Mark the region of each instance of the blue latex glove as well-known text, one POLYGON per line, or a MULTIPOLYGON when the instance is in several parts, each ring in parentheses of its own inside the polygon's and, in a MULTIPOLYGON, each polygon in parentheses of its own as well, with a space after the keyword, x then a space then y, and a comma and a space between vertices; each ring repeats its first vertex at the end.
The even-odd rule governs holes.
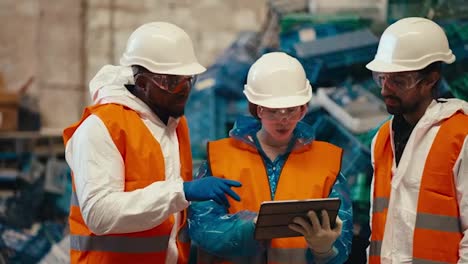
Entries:
POLYGON ((235 200, 240 201, 240 197, 230 188, 233 187, 240 187, 241 183, 237 181, 229 180, 210 176, 187 182, 184 182, 183 186, 186 199, 189 201, 202 201, 213 200, 219 204, 228 207, 230 206, 227 197, 224 195, 226 194, 230 196, 235 200))

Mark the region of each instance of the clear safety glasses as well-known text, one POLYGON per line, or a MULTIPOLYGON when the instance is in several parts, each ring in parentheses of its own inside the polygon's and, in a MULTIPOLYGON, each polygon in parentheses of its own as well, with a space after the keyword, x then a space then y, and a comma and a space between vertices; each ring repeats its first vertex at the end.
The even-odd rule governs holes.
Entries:
POLYGON ((302 118, 301 106, 292 107, 286 108, 270 108, 259 106, 259 117, 263 119, 272 120, 280 120, 285 118, 287 119, 294 120, 298 120, 302 118))
POLYGON ((376 83, 381 87, 385 85, 392 89, 399 90, 408 90, 414 88, 420 82, 425 78, 418 72, 407 72, 387 73, 373 72, 373 78, 376 83))

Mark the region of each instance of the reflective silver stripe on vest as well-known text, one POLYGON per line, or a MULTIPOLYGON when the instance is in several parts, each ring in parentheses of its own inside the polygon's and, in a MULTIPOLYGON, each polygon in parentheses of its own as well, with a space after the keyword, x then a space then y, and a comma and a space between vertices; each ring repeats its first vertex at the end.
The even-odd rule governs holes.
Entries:
POLYGON ((291 248, 287 249, 283 248, 272 248, 268 250, 268 262, 281 263, 293 263, 297 264, 302 263, 307 263, 306 256, 307 249, 303 248, 291 248))
POLYGON ((70 202, 70 206, 79 206, 78 199, 75 191, 72 191, 70 202))
POLYGON ((439 231, 446 232, 457 232, 461 233, 460 221, 458 217, 446 216, 433 214, 423 213, 418 213, 416 217, 416 228, 426 229, 439 231))
POLYGON ((445 264, 448 262, 443 262, 430 260, 420 259, 414 258, 412 262, 414 264, 445 264))
POLYGON ((381 248, 382 245, 382 241, 371 241, 370 244, 369 255, 372 256, 380 256, 381 248))
POLYGON ((387 209, 389 204, 389 199, 385 197, 378 197, 373 200, 373 213, 380 213, 384 211, 384 209, 387 209))
POLYGON ((135 237, 113 236, 88 236, 70 235, 70 248, 79 251, 102 251, 107 252, 130 253, 154 253, 166 251, 168 246, 169 236, 145 237, 135 237))

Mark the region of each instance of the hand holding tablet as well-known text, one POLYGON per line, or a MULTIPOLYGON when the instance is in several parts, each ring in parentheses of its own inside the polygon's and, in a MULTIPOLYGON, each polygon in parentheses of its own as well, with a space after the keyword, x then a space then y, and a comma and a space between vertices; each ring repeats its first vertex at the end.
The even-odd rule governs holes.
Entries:
POLYGON ((292 200, 284 201, 268 201, 261 204, 260 210, 255 227, 255 239, 259 240, 277 238, 303 236, 302 234, 289 228, 289 224, 294 224, 293 220, 297 217, 301 217, 305 221, 310 224, 308 213, 310 211, 315 211, 318 218, 321 223, 322 209, 327 212, 329 220, 329 226, 332 230, 335 227, 337 215, 341 202, 339 198, 324 198, 322 199, 292 200))

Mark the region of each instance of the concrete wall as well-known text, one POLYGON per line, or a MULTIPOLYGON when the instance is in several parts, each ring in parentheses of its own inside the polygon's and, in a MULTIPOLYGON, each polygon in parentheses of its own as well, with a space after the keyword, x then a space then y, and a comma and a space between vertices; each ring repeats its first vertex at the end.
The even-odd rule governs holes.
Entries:
POLYGON ((33 75, 34 81, 27 93, 38 97, 44 127, 62 128, 77 120, 83 108, 88 102, 87 84, 103 64, 116 64, 125 46, 126 40, 132 31, 142 23, 153 21, 166 21, 174 23, 185 29, 194 41, 195 49, 200 61, 207 66, 234 40, 240 30, 259 30, 264 19, 266 0, 240 0, 236 1, 210 0, 139 0, 133 1, 116 0, 0 0, 0 71, 4 77, 8 90, 16 91, 33 75))

